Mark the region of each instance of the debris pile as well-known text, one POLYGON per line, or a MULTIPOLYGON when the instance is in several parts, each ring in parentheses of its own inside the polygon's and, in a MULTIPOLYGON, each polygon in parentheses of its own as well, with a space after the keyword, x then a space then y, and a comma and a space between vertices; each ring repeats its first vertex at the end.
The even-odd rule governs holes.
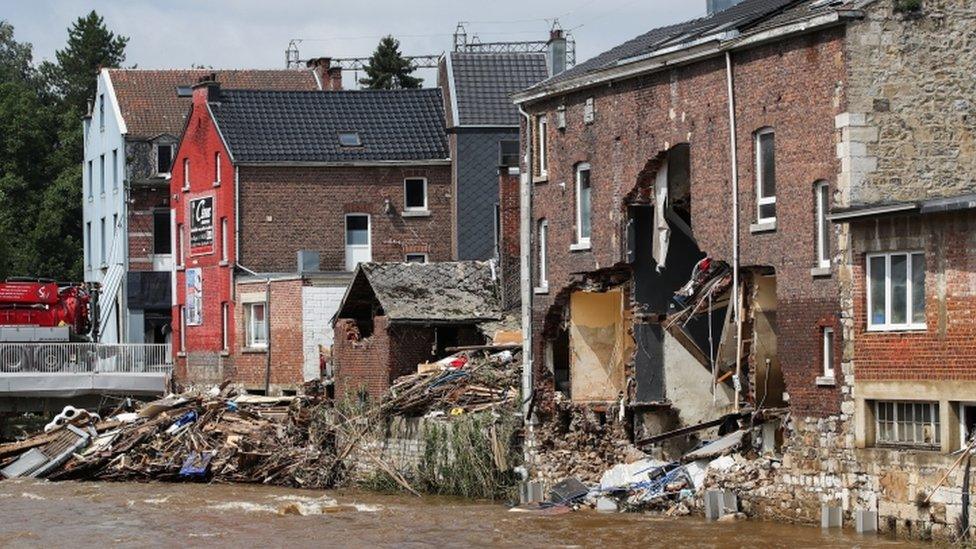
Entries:
POLYGON ((466 352, 453 355, 435 363, 419 365, 418 373, 399 377, 385 396, 380 406, 380 412, 384 417, 397 416, 424 416, 481 412, 512 405, 517 402, 521 361, 521 353, 505 350, 486 356, 482 353, 466 352))
POLYGON ((715 308, 727 304, 729 290, 732 283, 732 271, 729 265, 722 261, 718 261, 705 257, 694 268, 690 280, 674 294, 674 309, 668 316, 665 328, 679 324, 683 325, 696 316, 715 308))

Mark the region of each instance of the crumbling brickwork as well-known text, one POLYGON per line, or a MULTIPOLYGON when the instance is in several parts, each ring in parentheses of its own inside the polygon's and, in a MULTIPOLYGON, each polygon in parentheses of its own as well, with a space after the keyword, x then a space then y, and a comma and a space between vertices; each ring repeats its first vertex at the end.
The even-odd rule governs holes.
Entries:
POLYGON ((333 356, 336 366, 334 377, 336 398, 355 398, 364 391, 368 397, 377 398, 389 387, 390 342, 387 329, 389 324, 387 318, 382 315, 373 318, 373 333, 364 338, 353 319, 338 319, 335 325, 335 343, 333 349, 333 356))

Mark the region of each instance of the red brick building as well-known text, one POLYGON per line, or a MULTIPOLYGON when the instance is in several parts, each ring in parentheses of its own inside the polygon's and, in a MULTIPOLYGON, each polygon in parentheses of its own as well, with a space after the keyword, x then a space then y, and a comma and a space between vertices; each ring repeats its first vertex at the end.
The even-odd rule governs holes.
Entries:
POLYGON ((839 337, 824 350, 824 336, 837 326, 840 312, 836 275, 831 266, 832 231, 823 230, 839 166, 836 153, 834 121, 843 105, 845 11, 809 2, 748 0, 712 16, 649 32, 517 95, 515 100, 532 116, 528 125, 523 122, 523 143, 530 143, 531 166, 522 166, 532 185, 533 339, 537 386, 560 389, 576 402, 603 405, 625 400, 639 436, 714 418, 738 405, 756 407, 790 406, 796 414, 818 416, 839 412, 840 394, 836 373, 839 337), (712 296, 712 312, 675 324, 689 298, 674 295, 688 282, 698 261, 711 257, 715 276, 729 277, 712 296), (740 339, 733 305, 742 302, 740 339))
MULTIPOLYGON (((193 105, 174 163, 171 189, 176 235, 176 294, 174 315, 182 319, 174 334, 178 379, 187 382, 233 379, 255 390, 290 390, 317 372, 317 351, 306 339, 274 332, 308 332, 310 322, 321 332, 331 327, 325 318, 312 319, 317 302, 330 296, 312 295, 317 273, 330 273, 334 307, 350 273, 360 261, 433 261, 450 259, 452 218, 449 199, 451 162, 447 150, 442 103, 439 90, 288 92, 229 90, 210 80, 194 87, 193 105), (253 291, 256 284, 270 280, 273 289, 253 291), (267 372, 268 354, 274 356, 270 380, 267 372)), ((331 329, 319 347, 331 345, 331 329)))

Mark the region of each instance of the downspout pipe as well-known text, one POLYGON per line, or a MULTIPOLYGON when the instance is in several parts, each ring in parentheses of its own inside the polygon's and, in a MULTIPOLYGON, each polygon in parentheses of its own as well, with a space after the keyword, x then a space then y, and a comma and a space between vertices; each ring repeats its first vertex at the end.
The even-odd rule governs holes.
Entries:
POLYGON ((526 141, 525 162, 526 170, 520 173, 520 260, 521 321, 523 342, 522 349, 522 416, 527 423, 531 422, 533 383, 532 286, 531 252, 532 212, 531 198, 532 184, 531 178, 533 162, 532 152, 533 148, 531 115, 519 105, 518 109, 526 124, 526 141))
POLYGON ((727 50, 725 56, 726 64, 730 140, 731 174, 732 226, 733 295, 734 317, 736 329, 736 356, 734 385, 735 389, 735 401, 734 408, 737 413, 740 409, 742 346, 742 337, 741 298, 739 274, 739 211, 738 188, 738 169, 735 104, 731 51, 727 50))

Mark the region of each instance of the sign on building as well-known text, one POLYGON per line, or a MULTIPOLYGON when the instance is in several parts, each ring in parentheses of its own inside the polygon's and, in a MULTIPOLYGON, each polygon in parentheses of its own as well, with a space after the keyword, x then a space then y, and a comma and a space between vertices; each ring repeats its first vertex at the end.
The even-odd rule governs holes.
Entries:
POLYGON ((214 253, 214 196, 208 196, 190 200, 190 255, 204 255, 214 253))
POLYGON ((202 292, 202 268, 188 268, 185 272, 186 289, 185 322, 187 326, 197 326, 202 325, 202 309, 203 305, 202 292))

